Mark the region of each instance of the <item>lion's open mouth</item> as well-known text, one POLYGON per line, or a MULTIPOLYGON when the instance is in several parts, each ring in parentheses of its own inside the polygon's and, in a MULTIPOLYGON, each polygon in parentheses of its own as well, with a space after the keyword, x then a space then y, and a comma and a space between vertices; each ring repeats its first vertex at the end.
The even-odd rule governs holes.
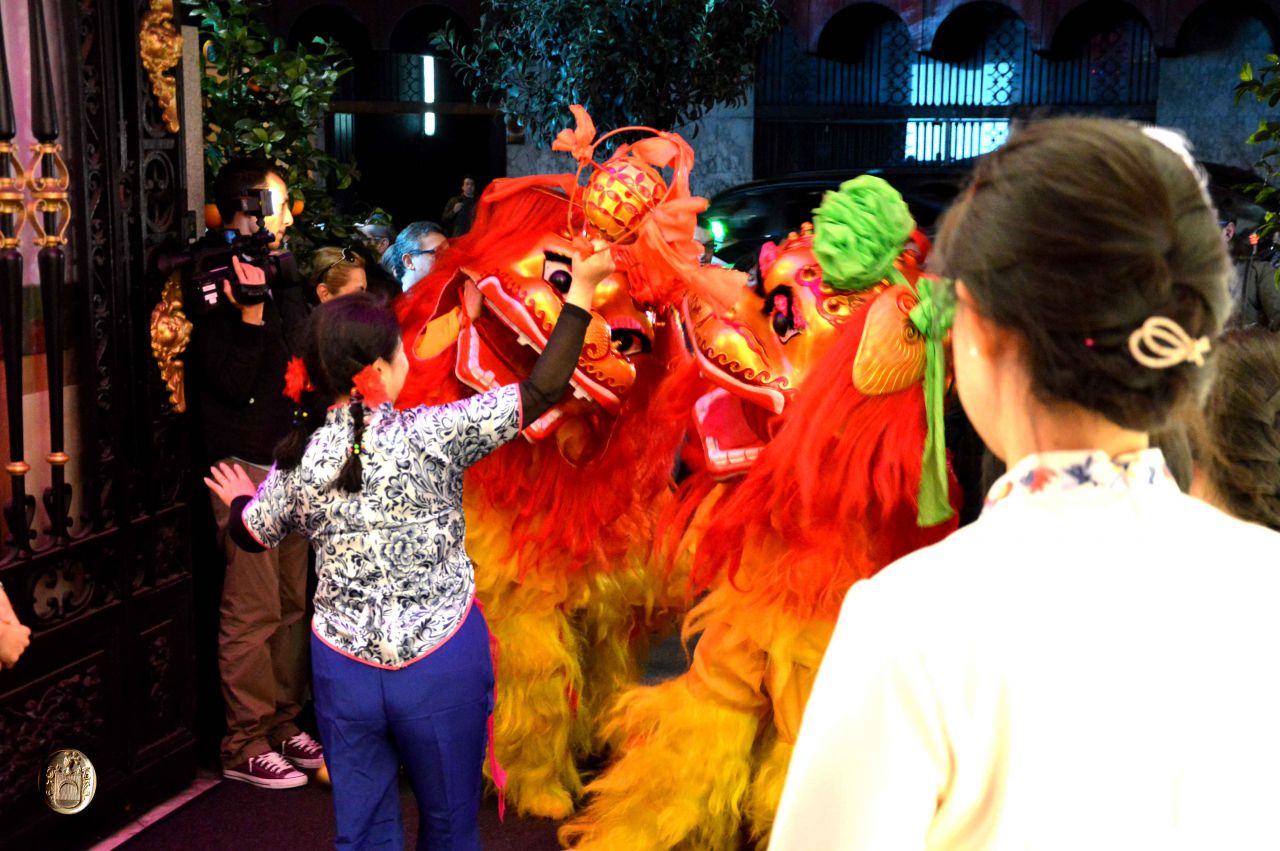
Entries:
MULTIPOLYGON (((559 317, 562 301, 551 292, 549 282, 527 279, 505 280, 497 275, 487 275, 475 284, 484 298, 481 316, 473 322, 465 320, 459 338, 456 371, 461 381, 482 392, 527 378, 559 317)), ((563 422, 574 399, 597 405, 608 415, 617 415, 626 393, 634 383, 635 371, 622 347, 638 346, 632 339, 636 329, 613 329, 594 312, 579 360, 563 399, 536 421, 525 426, 524 435, 534 441, 550 436, 563 422)))
POLYGON ((746 473, 757 459, 769 440, 769 424, 772 418, 766 410, 721 388, 716 388, 699 398, 694 407, 696 426, 709 473, 717 480, 729 479, 746 473))

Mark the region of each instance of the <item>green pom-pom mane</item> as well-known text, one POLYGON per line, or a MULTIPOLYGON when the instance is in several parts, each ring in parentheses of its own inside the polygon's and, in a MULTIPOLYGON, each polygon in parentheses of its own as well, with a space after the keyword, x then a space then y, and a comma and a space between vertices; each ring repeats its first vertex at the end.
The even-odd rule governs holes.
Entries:
POLYGON ((872 175, 863 175, 842 183, 837 191, 827 191, 819 208, 814 211, 814 252, 823 271, 825 284, 837 290, 863 290, 887 278, 896 280, 900 277, 892 266, 915 227, 915 223, 900 193, 884 180, 872 175))

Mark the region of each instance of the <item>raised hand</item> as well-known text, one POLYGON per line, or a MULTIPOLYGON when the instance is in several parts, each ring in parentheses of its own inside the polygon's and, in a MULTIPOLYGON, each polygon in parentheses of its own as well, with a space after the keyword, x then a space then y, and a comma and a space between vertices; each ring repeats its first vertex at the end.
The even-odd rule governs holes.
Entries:
POLYGON ((257 488, 243 468, 238 465, 223 463, 211 467, 209 477, 204 478, 204 482, 219 499, 224 504, 229 506, 237 497, 244 496, 252 497, 256 494, 257 488))
POLYGON ((573 254, 572 271, 572 283, 565 301, 589 311, 594 297, 596 286, 615 271, 615 265, 607 242, 598 239, 591 242, 595 252, 588 255, 576 247, 573 254))

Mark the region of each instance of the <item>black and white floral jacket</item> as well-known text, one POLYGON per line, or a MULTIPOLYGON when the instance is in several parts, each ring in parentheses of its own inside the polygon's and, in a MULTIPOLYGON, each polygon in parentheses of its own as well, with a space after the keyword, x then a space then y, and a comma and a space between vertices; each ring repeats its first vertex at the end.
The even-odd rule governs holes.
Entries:
POLYGON ((348 407, 334 407, 311 438, 299 467, 286 472, 274 467, 252 500, 240 506, 243 528, 260 548, 274 547, 291 531, 304 533, 316 551, 318 579, 313 630, 322 641, 356 660, 379 667, 400 668, 428 655, 460 627, 473 601, 474 568, 464 548, 463 475, 466 468, 518 434, 522 426, 520 387, 510 385, 451 404, 397 411, 388 403, 369 414, 362 441, 363 491, 353 495, 329 486, 347 459, 354 432, 348 407))

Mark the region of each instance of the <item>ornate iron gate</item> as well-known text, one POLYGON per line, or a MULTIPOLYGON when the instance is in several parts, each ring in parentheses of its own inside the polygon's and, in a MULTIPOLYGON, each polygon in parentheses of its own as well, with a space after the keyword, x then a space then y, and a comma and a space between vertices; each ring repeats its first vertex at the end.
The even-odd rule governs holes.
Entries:
MULTIPOLYGON (((32 644, 16 668, 0 674, 0 843, 18 848, 84 843, 188 784, 195 770, 191 559, 188 510, 184 500, 188 463, 185 425, 171 410, 151 354, 147 320, 164 281, 152 271, 160 245, 178 236, 184 204, 182 149, 165 125, 142 65, 139 34, 145 15, 152 26, 165 23, 165 0, 29 0, 34 62, 47 55, 40 43, 60 32, 60 60, 46 86, 70 117, 60 137, 69 149, 68 283, 57 280, 54 242, 43 249, 41 282, 50 391, 49 458, 25 458, 25 464, 53 463, 53 485, 38 502, 19 502, 7 512, 9 540, 0 575, 20 619, 33 628, 32 644), (51 751, 73 747, 87 754, 97 771, 98 787, 92 804, 78 815, 56 815, 45 806, 40 783, 51 751), (72 370, 78 378, 78 416, 68 424, 80 438, 79 516, 67 523, 68 492, 61 487, 63 330, 74 340, 72 370), (41 8, 50 23, 47 34, 34 25, 41 8), (46 534, 33 540, 26 530, 37 527, 46 534)), ((19 399, 7 407, 10 434, 22 429, 21 360, 21 279, 0 281, 7 386, 19 399)), ((50 135, 37 107, 32 128, 17 127, 17 143, 50 135)), ((7 468, 17 496, 22 497, 21 448, 16 442, 7 468)), ((68 211, 37 210, 42 223, 68 211)), ((149 42, 152 61, 166 50, 149 42)), ((38 89, 45 80, 36 69, 31 82, 38 89)), ((27 56, 9 56, 10 70, 27 56)), ((39 185, 26 190, 39 203, 39 185)))

